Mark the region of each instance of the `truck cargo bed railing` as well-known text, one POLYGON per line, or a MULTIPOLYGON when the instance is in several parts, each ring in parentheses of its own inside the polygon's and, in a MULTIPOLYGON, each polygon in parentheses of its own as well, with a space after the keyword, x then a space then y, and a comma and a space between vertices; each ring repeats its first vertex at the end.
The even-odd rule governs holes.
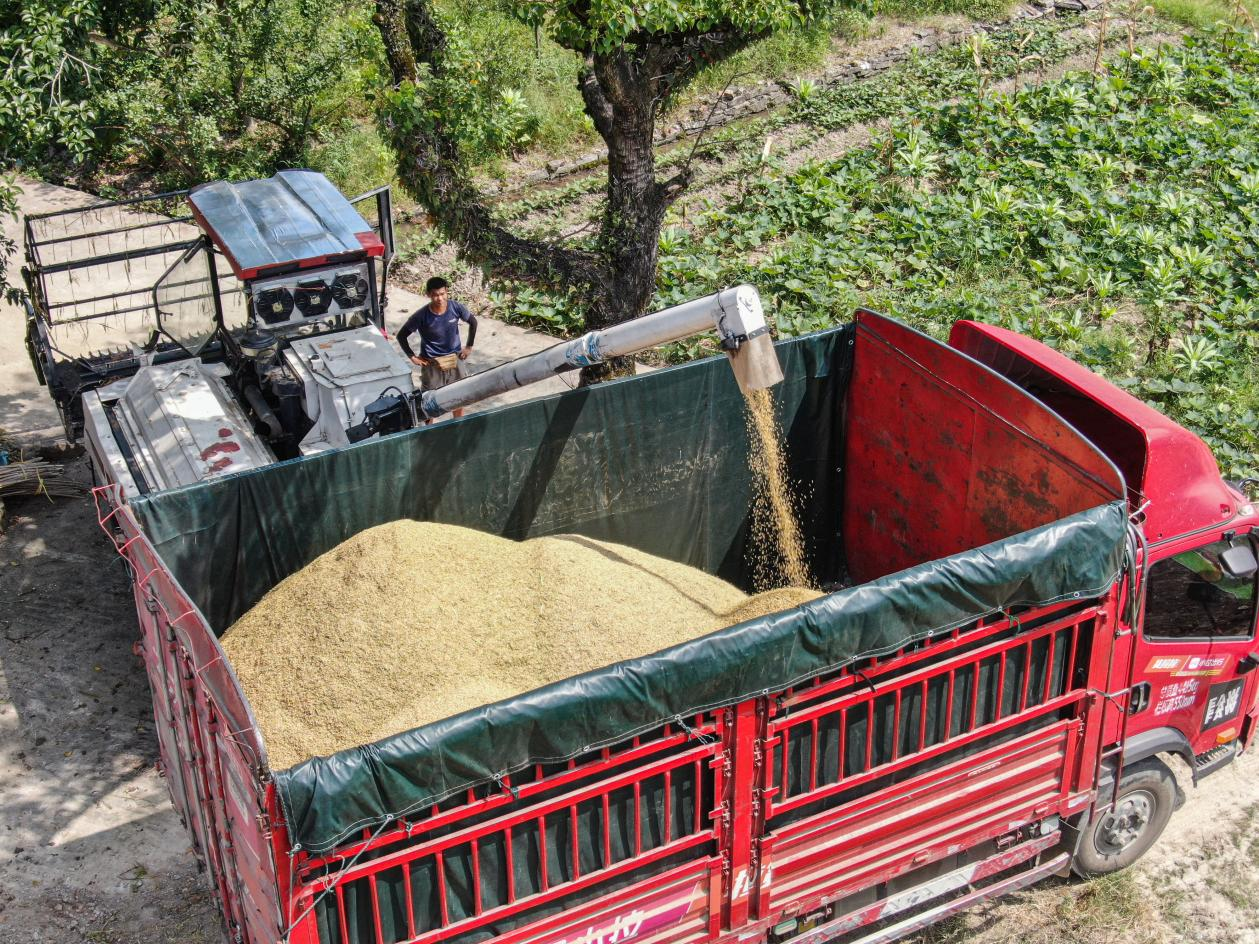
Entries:
POLYGON ((314 944, 387 944, 529 939, 553 915, 593 914, 592 926, 615 920, 627 881, 637 900, 671 890, 691 900, 688 922, 653 939, 662 942, 711 940, 767 918, 789 902, 818 907, 1009 831, 1010 823, 1063 815, 1079 806, 1078 784, 1097 747, 1081 740, 1092 685, 1106 669, 1095 657, 1094 635, 1101 623, 1099 601, 1087 600, 981 620, 889 656, 681 723, 563 764, 539 765, 342 845, 333 854, 294 856, 293 941, 314 944))

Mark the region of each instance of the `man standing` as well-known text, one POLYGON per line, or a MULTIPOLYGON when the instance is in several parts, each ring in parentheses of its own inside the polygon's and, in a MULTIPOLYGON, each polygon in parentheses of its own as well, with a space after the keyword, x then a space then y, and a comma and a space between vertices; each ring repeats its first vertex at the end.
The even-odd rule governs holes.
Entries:
MULTIPOLYGON (((459 302, 449 298, 449 283, 443 278, 435 276, 427 281, 425 290, 430 302, 410 316, 397 334, 399 344, 412 363, 421 366, 421 381, 423 390, 434 390, 469 375, 463 362, 473 348, 477 329, 477 319, 459 302), (408 338, 418 331, 421 340, 418 356, 409 345, 408 338), (461 342, 459 324, 461 320, 468 324, 469 330, 466 347, 461 342)), ((452 414, 457 418, 463 415, 463 409, 455 409, 452 414)))

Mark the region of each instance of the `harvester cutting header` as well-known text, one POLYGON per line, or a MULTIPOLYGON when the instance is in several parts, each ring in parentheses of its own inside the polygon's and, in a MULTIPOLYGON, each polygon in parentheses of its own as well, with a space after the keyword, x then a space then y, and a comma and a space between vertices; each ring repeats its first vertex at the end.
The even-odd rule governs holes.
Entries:
POLYGON ((143 495, 326 450, 402 429, 546 377, 715 329, 743 388, 762 388, 782 379, 755 289, 741 286, 573 340, 430 392, 416 391, 409 362, 386 338, 383 312, 393 237, 388 187, 348 200, 319 172, 289 169, 265 180, 209 183, 187 191, 30 217, 26 223, 27 345, 38 375, 50 388, 71 441, 84 437, 101 478, 117 480, 129 495, 143 495), (190 214, 174 218, 136 212, 142 201, 185 199, 190 214))

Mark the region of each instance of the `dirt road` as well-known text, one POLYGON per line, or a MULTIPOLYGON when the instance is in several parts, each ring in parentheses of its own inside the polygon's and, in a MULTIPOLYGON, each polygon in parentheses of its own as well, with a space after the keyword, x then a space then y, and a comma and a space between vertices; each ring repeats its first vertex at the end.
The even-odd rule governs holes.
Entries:
MULTIPOLYGON (((0 538, 0 829, 0 940, 3 944, 172 942, 207 943, 221 940, 211 897, 155 765, 157 753, 147 683, 131 647, 138 634, 129 584, 121 562, 96 523, 90 499, 52 503, 40 498, 12 502, 10 530, 0 538)), ((85 461, 72 461, 76 476, 86 480, 85 461)))

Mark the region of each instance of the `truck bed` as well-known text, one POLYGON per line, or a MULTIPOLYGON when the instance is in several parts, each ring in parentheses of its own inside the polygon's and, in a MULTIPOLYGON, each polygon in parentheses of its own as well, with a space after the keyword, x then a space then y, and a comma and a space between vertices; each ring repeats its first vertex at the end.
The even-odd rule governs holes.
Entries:
POLYGON ((246 941, 339 942, 536 941, 552 944, 782 939, 908 919, 928 899, 969 894, 1057 866, 1058 821, 1090 803, 1100 748, 1099 700, 1113 639, 1114 588, 1127 535, 1122 485, 1110 464, 1046 409, 986 369, 898 325, 867 313, 854 326, 778 345, 787 379, 775 392, 795 480, 813 496, 803 524, 813 570, 825 583, 850 572, 863 582, 810 604, 284 771, 274 769, 215 635, 279 579, 368 525, 407 516, 470 525, 514 537, 574 530, 676 559, 746 585, 748 476, 739 396, 724 364, 710 361, 449 423, 119 506, 102 490, 102 516, 131 564, 171 792, 208 862, 230 927, 246 941))

